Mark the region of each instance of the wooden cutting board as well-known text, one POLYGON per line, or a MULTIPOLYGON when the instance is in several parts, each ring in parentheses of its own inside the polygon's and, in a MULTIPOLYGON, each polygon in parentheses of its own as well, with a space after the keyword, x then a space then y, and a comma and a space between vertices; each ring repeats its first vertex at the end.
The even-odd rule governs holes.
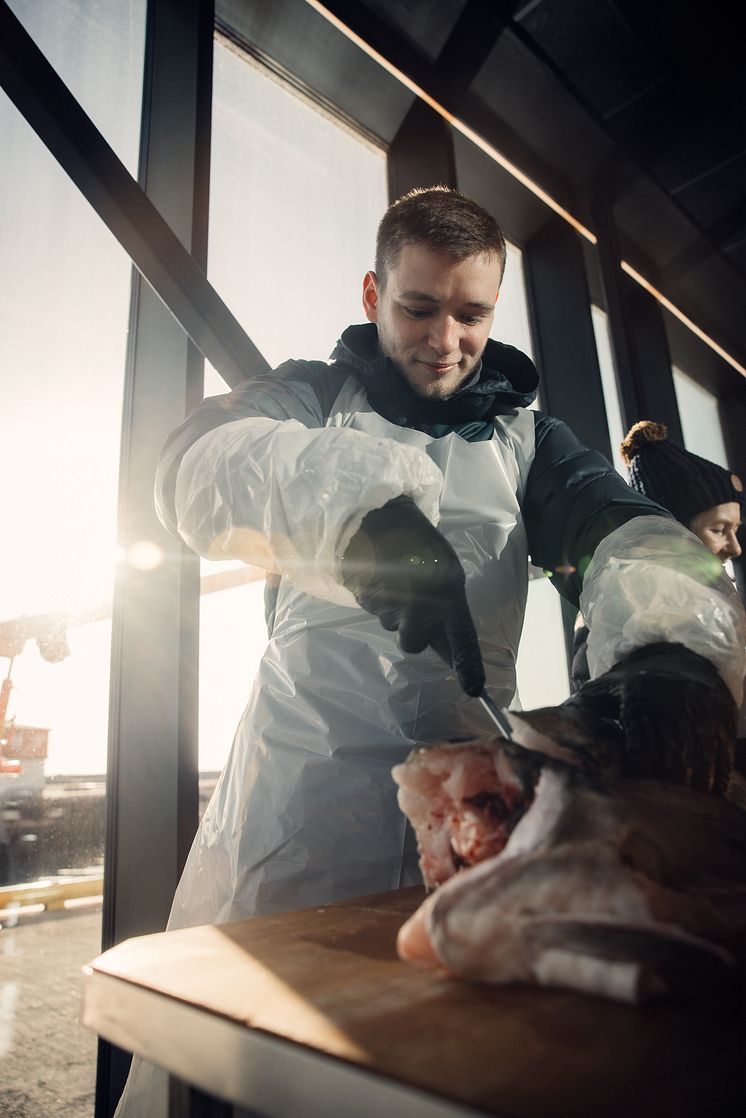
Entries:
POLYGON ((689 1118, 746 1113, 744 1021, 733 1005, 668 1003, 636 1008, 557 990, 488 987, 413 969, 395 957, 395 932, 425 896, 416 888, 232 924, 192 928, 130 940, 103 954, 92 965, 93 970, 161 993, 236 1022, 494 1114, 531 1118, 585 1118, 597 1114, 612 1118, 689 1118))

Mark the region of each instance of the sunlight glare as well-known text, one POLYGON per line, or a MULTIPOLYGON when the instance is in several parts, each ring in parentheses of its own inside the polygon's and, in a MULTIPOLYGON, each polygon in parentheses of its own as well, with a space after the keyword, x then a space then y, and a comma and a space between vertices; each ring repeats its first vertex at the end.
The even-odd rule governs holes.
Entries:
POLYGON ((151 540, 140 540, 131 545, 124 554, 129 565, 135 569, 142 571, 155 570, 164 560, 164 553, 161 547, 151 540))

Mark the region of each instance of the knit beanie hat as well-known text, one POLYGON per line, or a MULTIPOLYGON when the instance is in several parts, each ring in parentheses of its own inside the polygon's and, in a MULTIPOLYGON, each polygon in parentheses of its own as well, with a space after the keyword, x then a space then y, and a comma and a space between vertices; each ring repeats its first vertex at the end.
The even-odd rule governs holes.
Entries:
POLYGON ((737 475, 668 441, 666 425, 644 420, 634 424, 620 445, 621 453, 630 470, 630 486, 667 509, 683 524, 688 527, 694 517, 699 513, 717 505, 732 502, 742 503, 743 484, 737 475))

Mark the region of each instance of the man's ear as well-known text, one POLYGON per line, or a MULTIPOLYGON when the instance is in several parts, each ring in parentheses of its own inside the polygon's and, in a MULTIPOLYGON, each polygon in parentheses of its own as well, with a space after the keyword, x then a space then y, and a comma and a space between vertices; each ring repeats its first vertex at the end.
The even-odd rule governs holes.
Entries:
POLYGON ((363 282, 362 302, 365 315, 369 322, 378 323, 378 281, 374 271, 368 271, 365 276, 363 282))

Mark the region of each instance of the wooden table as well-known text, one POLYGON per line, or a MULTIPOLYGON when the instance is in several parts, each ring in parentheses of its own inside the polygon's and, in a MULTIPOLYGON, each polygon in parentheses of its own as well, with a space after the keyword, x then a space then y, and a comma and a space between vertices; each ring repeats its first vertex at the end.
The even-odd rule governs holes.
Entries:
POLYGON ((146 1057, 203 1091, 270 1118, 454 1118, 478 1113, 516 1118, 704 1118, 746 1114, 744 1014, 732 1005, 667 1003, 635 1008, 558 990, 488 987, 413 969, 396 959, 396 930, 422 899, 423 890, 416 888, 222 926, 204 926, 129 940, 99 956, 85 971, 83 1023, 106 1039, 146 1057))

